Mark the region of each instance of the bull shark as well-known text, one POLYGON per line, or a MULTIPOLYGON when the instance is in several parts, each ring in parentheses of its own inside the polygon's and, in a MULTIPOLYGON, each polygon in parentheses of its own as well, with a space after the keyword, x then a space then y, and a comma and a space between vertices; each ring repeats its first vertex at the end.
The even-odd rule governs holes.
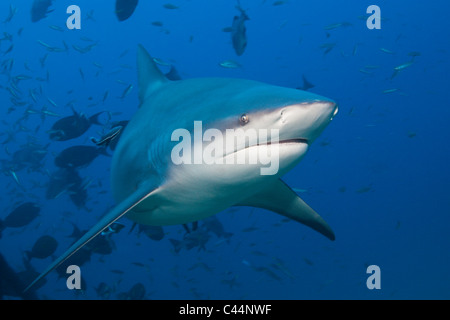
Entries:
MULTIPOLYGON (((306 91, 276 86, 250 80, 225 78, 199 78, 171 81, 164 76, 143 46, 139 44, 137 55, 139 93, 140 107, 124 130, 113 155, 111 172, 112 192, 117 205, 36 278, 27 289, 44 277, 114 222, 124 216, 140 224, 159 226, 190 223, 213 215, 233 206, 248 206, 266 209, 297 221, 317 231, 333 241, 336 237, 329 225, 288 186, 280 178, 295 166, 303 157, 311 144, 321 133, 337 113, 338 107, 334 101, 306 91), (187 163, 175 164, 172 157, 177 141, 173 139, 173 132, 182 128, 192 133, 194 121, 202 121, 203 128, 215 128, 219 133, 231 129, 278 129, 278 139, 265 142, 249 137, 244 145, 238 145, 230 152, 218 153, 218 157, 228 158, 241 154, 247 158, 256 153, 276 147, 279 160, 279 169, 275 174, 262 175, 260 170, 261 164, 230 164, 226 163, 192 164, 187 163)), ((212 141, 193 139, 191 145, 201 144, 205 147, 212 141)))

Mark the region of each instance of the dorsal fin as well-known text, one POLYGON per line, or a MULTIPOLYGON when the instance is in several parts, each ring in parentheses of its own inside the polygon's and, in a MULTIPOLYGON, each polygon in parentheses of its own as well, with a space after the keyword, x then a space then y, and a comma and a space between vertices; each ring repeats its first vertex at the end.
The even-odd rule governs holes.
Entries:
POLYGON ((139 44, 138 46, 137 61, 138 76, 139 94, 139 98, 142 105, 148 96, 162 85, 169 81, 159 69, 154 61, 150 55, 143 46, 139 44))

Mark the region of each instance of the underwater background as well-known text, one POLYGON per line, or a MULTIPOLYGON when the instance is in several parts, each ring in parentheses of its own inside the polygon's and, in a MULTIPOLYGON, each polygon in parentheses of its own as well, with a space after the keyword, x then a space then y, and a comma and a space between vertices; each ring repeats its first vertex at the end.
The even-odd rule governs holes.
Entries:
MULTIPOLYGON (((52 177, 59 169, 53 160, 63 149, 78 145, 95 146, 90 138, 103 136, 115 121, 130 120, 139 105, 136 69, 136 48, 140 43, 156 58, 165 74, 174 65, 181 78, 208 77, 244 78, 292 88, 302 87, 304 78, 313 85, 310 91, 339 102, 339 113, 313 145, 303 160, 283 178, 312 207, 331 225, 337 240, 331 241, 309 228, 268 211, 244 207, 231 208, 216 215, 221 234, 211 228, 198 246, 176 250, 174 243, 182 240, 186 232, 182 226, 164 226, 164 238, 157 241, 135 229, 130 232, 133 223, 125 218, 118 220, 125 228, 109 236, 106 251, 92 252, 81 268, 82 290, 67 290, 65 276, 60 278, 54 270, 36 291, 38 298, 46 299, 450 299, 450 196, 449 63, 448 3, 443 1, 309 1, 241 0, 240 5, 250 19, 245 21, 247 46, 239 57, 233 47, 229 30, 234 17, 241 14, 233 0, 202 1, 198 0, 140 1, 132 15, 122 22, 116 18, 114 1, 53 1, 46 16, 32 23, 31 16, 32 1, 13 0, 0 2, 0 99, 1 103, 0 148, 1 170, 0 219, 4 221, 21 204, 30 202, 39 207, 39 215, 17 227, 3 227, 0 242, 0 252, 7 263, 27 284, 70 246, 74 229, 87 230, 114 205, 110 187, 111 157, 100 153, 90 164, 76 170, 81 180, 74 191, 70 182, 51 197, 52 177), (98 125, 94 123, 79 137, 64 141, 50 140, 52 125, 75 112, 90 117, 100 112, 98 125), (68 5, 81 7, 81 30, 69 30, 66 25, 68 5), (381 29, 369 30, 366 25, 368 5, 381 7, 381 29), (58 243, 54 252, 44 258, 48 245, 36 249, 35 257, 28 253, 42 235, 49 235, 58 243), (380 266, 382 288, 369 290, 366 284, 370 264, 380 266)), ((0 292, 4 299, 17 299, 14 288, 8 288, 3 278, 0 292)))

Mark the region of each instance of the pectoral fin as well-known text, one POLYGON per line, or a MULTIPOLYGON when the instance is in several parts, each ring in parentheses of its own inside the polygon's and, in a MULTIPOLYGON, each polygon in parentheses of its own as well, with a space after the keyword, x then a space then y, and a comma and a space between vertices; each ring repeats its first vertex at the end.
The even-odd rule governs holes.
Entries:
POLYGON ((155 193, 156 189, 150 191, 144 188, 140 188, 129 196, 115 207, 68 249, 64 254, 59 257, 27 287, 24 291, 25 292, 54 269, 64 262, 106 228, 123 216, 143 201, 155 193))
POLYGON ((278 180, 266 188, 261 192, 247 199, 237 205, 256 207, 266 209, 277 213, 297 221, 319 232, 331 240, 335 240, 335 236, 334 233, 329 225, 288 186, 282 181, 282 180, 278 180))

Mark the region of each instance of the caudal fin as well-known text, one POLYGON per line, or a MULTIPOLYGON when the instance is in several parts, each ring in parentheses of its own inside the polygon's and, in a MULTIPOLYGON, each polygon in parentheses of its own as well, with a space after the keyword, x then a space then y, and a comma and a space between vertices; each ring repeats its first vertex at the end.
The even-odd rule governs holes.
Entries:
POLYGON ((100 125, 104 125, 104 123, 100 122, 99 117, 102 114, 106 112, 108 113, 109 118, 111 118, 110 113, 106 111, 102 111, 95 114, 90 117, 89 118, 89 122, 92 124, 100 125))

